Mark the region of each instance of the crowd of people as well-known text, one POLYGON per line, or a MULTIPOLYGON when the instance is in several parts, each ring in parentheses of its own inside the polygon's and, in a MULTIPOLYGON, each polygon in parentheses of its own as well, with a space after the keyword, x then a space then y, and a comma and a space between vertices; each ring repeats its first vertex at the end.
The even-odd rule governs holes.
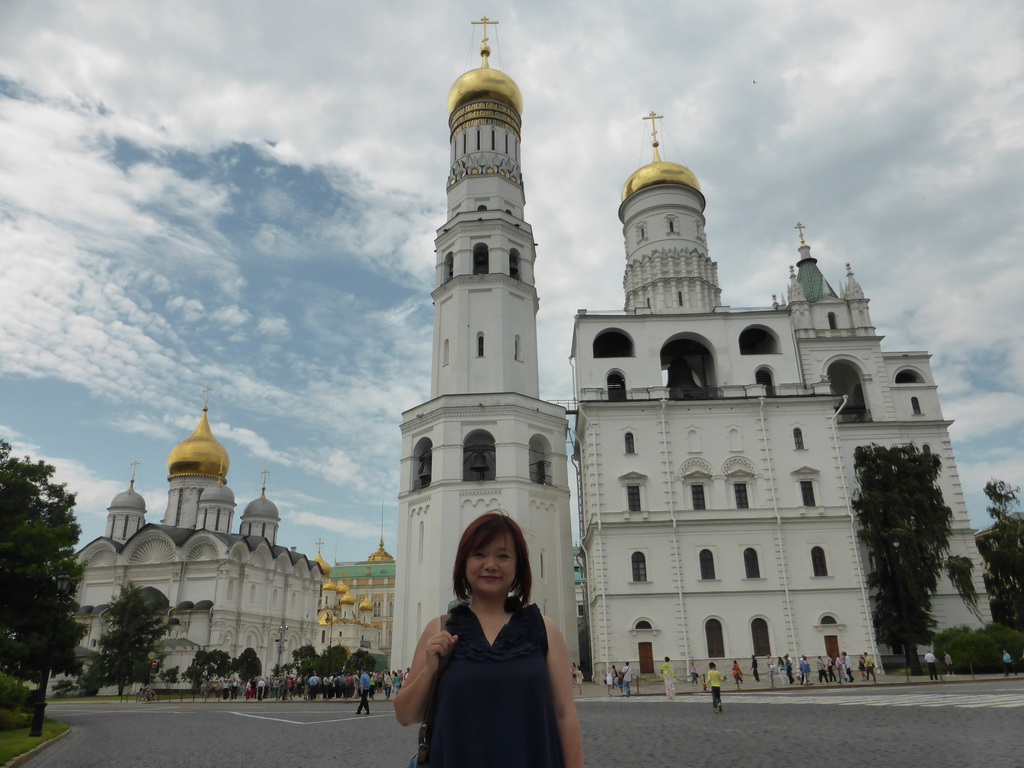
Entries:
POLYGON ((359 698, 365 684, 368 700, 382 692, 386 699, 400 690, 408 671, 393 670, 374 672, 363 671, 359 673, 343 673, 321 676, 315 672, 306 676, 257 676, 244 681, 236 678, 207 681, 201 689, 205 699, 260 701, 269 700, 282 701, 296 699, 312 700, 317 699, 338 700, 359 698), (364 674, 367 680, 362 680, 364 674))

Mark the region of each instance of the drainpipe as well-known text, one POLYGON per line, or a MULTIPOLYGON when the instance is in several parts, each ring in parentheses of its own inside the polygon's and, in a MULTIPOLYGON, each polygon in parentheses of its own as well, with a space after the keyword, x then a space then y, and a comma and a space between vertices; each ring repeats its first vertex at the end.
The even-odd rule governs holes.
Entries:
POLYGON ((842 403, 830 419, 840 476, 841 487, 850 522, 850 529, 854 552, 854 560, 868 632, 868 639, 871 653, 875 661, 876 670, 884 675, 884 669, 877 648, 876 636, 870 614, 870 606, 867 594, 857 535, 856 520, 846 482, 837 428, 837 421, 840 414, 847 405, 849 398, 845 393, 842 397, 842 403))
POLYGON ((683 593, 681 560, 679 551, 678 530, 678 522, 675 515, 673 485, 673 474, 668 451, 666 411, 667 399, 661 398, 661 423, 663 440, 662 440, 665 469, 668 480, 668 501, 670 517, 672 523, 674 554, 678 569, 677 582, 677 596, 680 607, 681 628, 683 655, 687 663, 691 662, 686 617, 685 605, 683 593))
POLYGON ((781 571, 785 600, 786 619, 789 636, 789 644, 792 650, 797 653, 795 632, 792 615, 792 606, 788 583, 783 544, 782 523, 779 508, 773 471, 766 423, 763 410, 766 398, 763 394, 759 399, 759 415, 761 423, 762 437, 764 442, 768 476, 777 528, 777 543, 782 567, 781 571))

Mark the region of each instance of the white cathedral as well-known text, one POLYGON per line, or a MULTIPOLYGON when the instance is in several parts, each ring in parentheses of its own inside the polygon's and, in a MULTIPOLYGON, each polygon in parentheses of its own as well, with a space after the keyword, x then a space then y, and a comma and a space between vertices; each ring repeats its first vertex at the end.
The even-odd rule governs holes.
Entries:
POLYGON ((104 627, 106 610, 128 580, 140 586, 165 614, 171 629, 163 641, 164 670, 176 666, 183 673, 198 649, 226 651, 233 659, 248 647, 258 654, 264 674, 269 674, 277 664, 291 662, 291 652, 303 645, 318 645, 317 609, 324 580, 331 569, 318 553, 315 560, 276 543, 280 519, 277 506, 266 496, 266 488, 243 509, 237 533, 231 533, 236 500, 225 480, 231 463, 226 449, 212 434, 206 408, 193 434, 173 448, 168 459, 168 502, 161 523, 146 522, 146 501, 134 488, 134 478, 126 491, 116 494, 108 510, 106 534, 84 546, 77 556, 87 566, 76 596, 79 607, 75 618, 87 627, 83 656, 95 652, 104 627))
MULTIPOLYGON (((654 660, 668 655, 679 664, 758 656, 889 653, 875 641, 866 578, 869 564, 851 507, 856 446, 913 443, 942 457, 941 489, 954 514, 951 553, 971 557, 978 594, 984 594, 980 563, 927 352, 883 352, 862 290, 849 268, 839 295, 826 281, 801 233, 797 266, 791 270, 787 302, 752 310, 725 307, 705 234, 705 199, 696 176, 686 167, 660 159, 655 129, 653 161, 626 180, 619 212, 625 244, 624 310, 577 312, 572 343, 576 412, 573 439, 579 471, 584 616, 589 627, 589 665, 599 678, 607 665, 629 660, 643 672, 654 672, 654 660)), ((482 66, 459 77, 449 92, 450 160, 448 219, 437 232, 431 400, 403 414, 394 666, 408 666, 422 625, 447 609, 455 546, 468 521, 491 508, 506 509, 528 532, 536 578, 535 600, 561 627, 577 657, 564 409, 538 399, 534 239, 525 217, 520 150, 522 95, 510 77, 490 67, 485 26, 482 66)), ((981 624, 944 580, 933 605, 939 627, 981 624)))

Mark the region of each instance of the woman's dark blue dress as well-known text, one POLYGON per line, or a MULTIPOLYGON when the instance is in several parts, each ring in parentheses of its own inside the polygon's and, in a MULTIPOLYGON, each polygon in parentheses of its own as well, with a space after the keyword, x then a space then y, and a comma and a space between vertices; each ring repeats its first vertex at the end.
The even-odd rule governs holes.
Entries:
POLYGON ((458 639, 449 662, 438 681, 436 710, 430 755, 430 768, 561 768, 564 764, 555 718, 547 660, 547 634, 543 617, 535 604, 527 606, 515 612, 490 646, 487 641, 479 622, 466 604, 453 608, 447 627, 458 639))

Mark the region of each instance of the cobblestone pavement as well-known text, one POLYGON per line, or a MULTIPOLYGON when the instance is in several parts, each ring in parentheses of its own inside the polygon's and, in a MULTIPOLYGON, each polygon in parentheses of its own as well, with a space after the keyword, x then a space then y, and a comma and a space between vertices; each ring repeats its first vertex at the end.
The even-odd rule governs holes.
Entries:
MULTIPOLYGON (((699 766, 703 768, 765 767, 802 768, 869 766, 1023 768, 1024 760, 1020 734, 1024 704, 1024 679, 989 682, 901 686, 885 685, 815 690, 737 692, 724 689, 724 713, 712 713, 709 693, 684 694, 669 702, 663 696, 609 697, 594 685, 577 704, 584 737, 586 764, 592 768, 699 766)), ((247 768, 314 765, 390 768, 406 765, 413 752, 417 729, 398 726, 389 702, 373 701, 371 716, 355 716, 356 702, 186 702, 179 703, 53 702, 46 714, 74 726, 69 735, 28 761, 28 768, 165 768, 243 765, 247 768)))

